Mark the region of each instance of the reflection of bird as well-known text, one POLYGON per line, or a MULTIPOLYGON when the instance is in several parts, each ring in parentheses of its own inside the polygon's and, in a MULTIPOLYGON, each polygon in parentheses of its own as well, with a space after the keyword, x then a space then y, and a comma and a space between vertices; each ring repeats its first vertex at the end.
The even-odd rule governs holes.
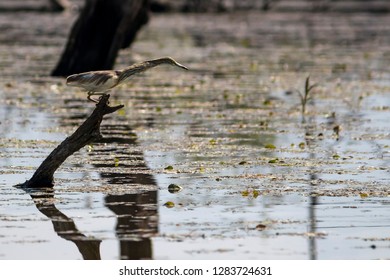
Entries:
POLYGON ((122 70, 113 70, 93 71, 76 74, 68 76, 65 83, 69 86, 74 86, 83 88, 88 91, 88 100, 96 102, 98 102, 90 97, 93 95, 104 95, 108 91, 113 88, 125 82, 130 79, 132 75, 145 71, 161 64, 168 64, 176 66, 188 70, 188 68, 178 63, 173 59, 169 57, 166 57, 158 59, 146 61, 139 63, 134 64, 122 70))

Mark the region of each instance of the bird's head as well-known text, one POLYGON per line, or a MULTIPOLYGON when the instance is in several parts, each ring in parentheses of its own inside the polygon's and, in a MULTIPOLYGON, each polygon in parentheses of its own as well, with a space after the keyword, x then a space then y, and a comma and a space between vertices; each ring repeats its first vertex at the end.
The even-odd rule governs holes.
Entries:
POLYGON ((173 58, 169 57, 164 57, 162 58, 154 60, 159 64, 164 64, 162 63, 168 64, 179 67, 183 69, 187 70, 189 69, 185 66, 175 61, 173 58))
POLYGON ((73 75, 71 75, 66 78, 66 85, 71 86, 79 86, 80 82, 80 79, 79 75, 75 74, 73 75))

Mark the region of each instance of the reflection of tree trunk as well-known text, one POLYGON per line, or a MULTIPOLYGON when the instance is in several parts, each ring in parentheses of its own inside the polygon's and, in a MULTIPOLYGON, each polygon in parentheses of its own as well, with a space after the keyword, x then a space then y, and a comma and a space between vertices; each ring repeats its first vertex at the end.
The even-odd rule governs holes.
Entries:
POLYGON ((55 198, 52 192, 43 192, 38 194, 30 194, 38 210, 52 221, 53 226, 56 233, 61 237, 74 243, 85 260, 97 260, 101 259, 100 254, 100 246, 101 240, 91 238, 87 237, 78 230, 73 220, 65 215, 55 207, 54 203, 50 202, 55 198))
POLYGON ((102 179, 110 185, 118 186, 122 190, 128 190, 132 193, 126 194, 108 194, 105 199, 105 206, 113 212, 117 216, 116 234, 120 244, 120 259, 152 259, 152 246, 151 237, 155 235, 158 231, 157 192, 156 182, 149 168, 145 162, 143 153, 141 149, 137 147, 138 143, 136 135, 126 121, 116 120, 116 123, 107 123, 104 127, 106 132, 104 137, 98 142, 104 145, 96 145, 93 150, 99 157, 95 158, 91 158, 91 162, 99 173, 102 179), (118 162, 118 167, 114 166, 112 161, 101 160, 101 158, 109 158, 114 150, 118 162))
MULTIPOLYGON (((118 195, 111 194, 106 196, 105 201, 106 207, 116 214, 117 218, 116 233, 120 243, 120 259, 129 259, 133 260, 142 259, 152 259, 152 246, 151 237, 155 235, 158 231, 157 192, 157 190, 151 191, 140 191, 139 193, 118 195)), ((153 175, 147 173, 148 168, 143 158, 143 152, 137 151, 129 150, 123 150, 121 156, 128 161, 131 159, 131 164, 121 168, 125 168, 132 171, 128 172, 120 172, 116 173, 115 169, 109 172, 101 172, 100 175, 112 184, 117 184, 135 187, 138 186, 144 186, 153 187, 157 185, 153 175)), ((106 137, 102 140, 107 143, 114 142, 133 146, 137 145, 136 138, 128 138, 131 128, 127 126, 123 126, 123 135, 119 134, 106 137)), ((101 166, 95 164, 93 166, 101 166)))
POLYGON ((116 229, 117 235, 120 241, 120 259, 130 259, 134 260, 139 259, 152 259, 152 246, 150 238, 157 233, 157 191, 150 191, 137 194, 113 195, 108 195, 106 198, 106 206, 118 216, 118 219, 116 229))
POLYGON ((95 70, 112 69, 119 49, 127 47, 132 43, 135 38, 137 32, 148 20, 148 11, 149 9, 148 0, 86 0, 86 4, 74 26, 69 37, 65 50, 57 66, 52 73, 53 76, 66 76, 72 74, 95 70))

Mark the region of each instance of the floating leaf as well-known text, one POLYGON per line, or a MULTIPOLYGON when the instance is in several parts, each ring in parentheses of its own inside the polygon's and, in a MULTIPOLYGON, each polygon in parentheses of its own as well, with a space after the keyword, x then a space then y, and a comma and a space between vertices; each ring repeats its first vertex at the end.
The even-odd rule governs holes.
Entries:
POLYGON ((304 142, 300 142, 298 146, 300 147, 298 148, 304 149, 305 147, 305 143, 304 142))
POLYGON ((333 159, 337 160, 338 158, 339 160, 340 156, 336 154, 335 154, 331 157, 333 157, 333 159))
POLYGON ((254 72, 257 71, 258 71, 258 63, 254 61, 252 62, 251 62, 250 66, 250 70, 254 72))
POLYGON ((332 69, 332 73, 339 73, 346 72, 347 68, 347 65, 344 63, 335 63, 337 64, 333 65, 332 69))
POLYGON ((276 146, 272 144, 267 144, 266 143, 265 148, 270 149, 276 149, 276 146))
POLYGON ((260 121, 259 124, 260 126, 264 128, 268 127, 268 121, 262 120, 264 121, 260 121))
POLYGON ((183 188, 175 184, 170 184, 168 187, 168 191, 171 193, 177 193, 181 191, 182 189, 183 188))
POLYGON ((119 159, 118 158, 114 158, 114 166, 117 167, 119 166, 119 159))
POLYGON ((263 101, 263 105, 266 106, 273 104, 272 103, 270 99, 266 99, 268 100, 263 101))
POLYGON ((87 146, 88 152, 92 152, 93 150, 93 145, 89 145, 87 146))
POLYGON ((242 190, 241 195, 244 197, 248 197, 257 198, 259 195, 260 194, 259 191, 255 190, 254 190, 251 188, 248 189, 243 191, 242 190))
POLYGON ((163 204, 165 205, 162 205, 168 208, 172 208, 176 205, 173 203, 175 202, 169 201, 163 204))
POLYGON ((366 193, 361 193, 359 194, 361 198, 367 198, 368 196, 368 194, 366 193))
POLYGON ((248 163, 247 161, 243 161, 239 162, 239 165, 244 165, 248 163))
POLYGON ((250 39, 248 38, 242 38, 240 42, 243 47, 248 48, 250 47, 251 43, 250 39))
POLYGON ((257 226, 256 224, 256 229, 262 231, 260 230, 265 230, 267 226, 263 224, 258 224, 257 226))
POLYGON ((269 163, 275 163, 279 162, 279 159, 277 158, 273 159, 272 159, 267 162, 269 163))
POLYGON ((170 165, 166 167, 165 166, 164 170, 173 170, 174 169, 173 166, 170 165))
POLYGON ((244 198, 245 197, 249 196, 249 191, 247 190, 243 191, 242 190, 241 194, 244 198))
POLYGON ((209 143, 212 145, 216 145, 217 144, 217 140, 213 139, 209 140, 209 143))

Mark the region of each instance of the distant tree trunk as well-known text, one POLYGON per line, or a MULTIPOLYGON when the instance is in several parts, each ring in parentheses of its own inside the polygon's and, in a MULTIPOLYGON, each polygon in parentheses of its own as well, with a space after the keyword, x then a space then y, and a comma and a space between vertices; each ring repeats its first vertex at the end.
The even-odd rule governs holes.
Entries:
POLYGON ((95 70, 112 69, 118 52, 122 48, 129 47, 134 40, 137 32, 148 20, 149 0, 86 0, 85 6, 73 27, 63 54, 58 64, 51 74, 54 76, 66 76, 72 74, 95 70))
POLYGON ((48 0, 50 8, 50 10, 55 11, 62 11, 71 6, 68 0, 48 0))

